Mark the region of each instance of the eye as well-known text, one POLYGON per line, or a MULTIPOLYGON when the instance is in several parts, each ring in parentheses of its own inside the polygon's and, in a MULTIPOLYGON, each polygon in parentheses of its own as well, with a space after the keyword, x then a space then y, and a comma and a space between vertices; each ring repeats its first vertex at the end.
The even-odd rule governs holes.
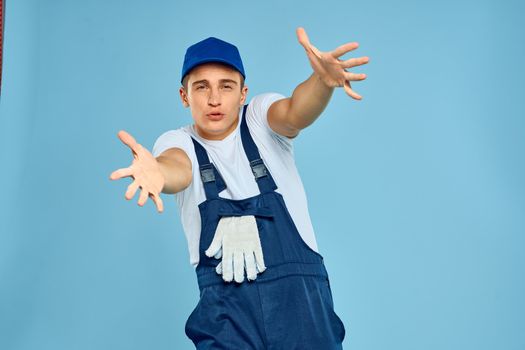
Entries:
POLYGON ((205 85, 197 85, 196 90, 201 90, 205 88, 205 85))
POLYGON ((231 89, 234 87, 231 85, 227 85, 229 84, 222 86, 226 89, 231 89))

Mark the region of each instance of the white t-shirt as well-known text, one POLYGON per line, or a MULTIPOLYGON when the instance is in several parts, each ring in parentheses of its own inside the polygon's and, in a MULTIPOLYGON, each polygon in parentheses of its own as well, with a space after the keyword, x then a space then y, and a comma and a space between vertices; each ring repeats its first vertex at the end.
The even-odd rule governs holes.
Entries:
MULTIPOLYGON (((237 128, 223 140, 207 140, 199 136, 192 124, 178 129, 168 131, 159 136, 153 147, 152 154, 156 157, 169 148, 179 148, 185 151, 191 161, 193 177, 190 185, 184 190, 174 195, 178 206, 182 224, 187 239, 191 264, 197 266, 199 259, 199 245, 201 226, 201 220, 198 205, 206 200, 205 192, 200 176, 199 167, 191 137, 192 136, 205 148, 211 161, 215 166, 226 184, 227 188, 218 195, 223 198, 238 200, 258 195, 260 192, 250 167, 249 162, 243 148, 240 131, 240 124, 243 108, 241 108, 237 128)), ((247 125, 263 160, 278 187, 276 191, 281 194, 301 237, 310 248, 318 252, 317 245, 307 206, 307 201, 303 185, 296 168, 293 153, 292 139, 275 133, 270 127, 267 120, 267 112, 271 104, 285 96, 274 93, 266 93, 254 97, 247 106, 246 117, 247 125)))

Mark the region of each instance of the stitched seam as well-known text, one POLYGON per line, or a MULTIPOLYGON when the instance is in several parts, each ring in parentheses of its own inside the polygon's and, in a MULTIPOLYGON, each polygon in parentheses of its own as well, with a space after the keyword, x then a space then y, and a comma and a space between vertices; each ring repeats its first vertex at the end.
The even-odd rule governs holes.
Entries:
POLYGON ((256 283, 256 288, 258 295, 259 305, 261 313, 262 325, 263 326, 262 329, 264 334, 264 338, 263 339, 265 348, 268 348, 268 339, 267 335, 266 326, 264 315, 263 307, 262 306, 262 302, 259 289, 259 285, 257 284, 256 283))

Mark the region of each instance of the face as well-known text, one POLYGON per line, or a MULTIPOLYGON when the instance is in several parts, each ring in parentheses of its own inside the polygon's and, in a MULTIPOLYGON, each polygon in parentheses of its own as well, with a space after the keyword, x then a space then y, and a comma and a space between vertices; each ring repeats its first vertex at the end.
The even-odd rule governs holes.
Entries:
POLYGON ((236 70, 224 65, 215 63, 206 63, 198 66, 190 71, 187 77, 187 88, 181 87, 179 91, 183 105, 190 108, 197 132, 201 137, 212 140, 222 140, 236 129, 238 121, 240 108, 244 105, 248 89, 245 85, 241 90, 241 74, 236 70))

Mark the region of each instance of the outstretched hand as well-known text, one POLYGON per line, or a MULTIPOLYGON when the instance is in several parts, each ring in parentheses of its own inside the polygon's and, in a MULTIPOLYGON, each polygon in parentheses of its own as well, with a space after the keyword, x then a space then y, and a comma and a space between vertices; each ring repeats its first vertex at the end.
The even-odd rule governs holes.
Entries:
POLYGON ((296 31, 299 43, 304 47, 311 65, 314 71, 327 86, 332 87, 344 87, 346 93, 354 99, 360 100, 363 98, 352 89, 350 81, 360 81, 366 79, 366 75, 348 72, 345 68, 350 68, 362 65, 370 62, 368 57, 351 58, 347 60, 340 60, 339 57, 350 51, 355 49, 360 45, 356 42, 346 43, 329 52, 322 52, 310 43, 308 36, 303 28, 299 27, 296 31))
POLYGON ((142 206, 146 203, 148 196, 151 197, 155 204, 159 213, 163 211, 163 203, 160 194, 163 188, 165 180, 157 161, 150 152, 135 140, 130 134, 122 130, 117 134, 120 140, 131 149, 134 158, 130 167, 119 169, 110 174, 110 179, 114 180, 130 176, 135 180, 129 185, 125 194, 125 199, 130 200, 134 196, 139 187, 142 189, 138 201, 138 205, 142 206))

